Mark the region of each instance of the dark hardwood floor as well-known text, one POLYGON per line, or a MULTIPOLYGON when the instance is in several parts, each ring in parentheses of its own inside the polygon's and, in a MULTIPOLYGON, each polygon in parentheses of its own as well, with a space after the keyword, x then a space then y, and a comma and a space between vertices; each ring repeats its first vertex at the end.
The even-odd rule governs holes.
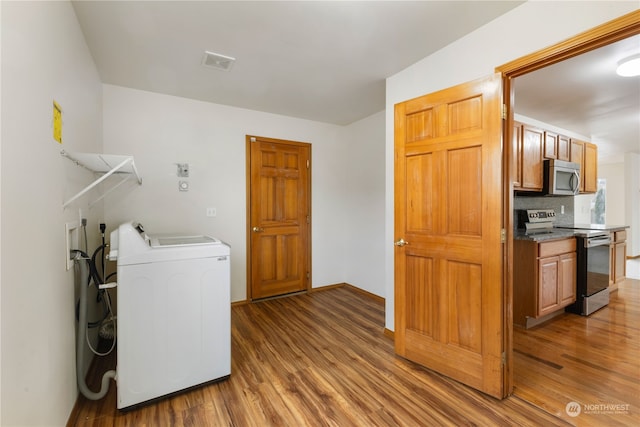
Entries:
POLYGON ((525 400, 570 423, 581 426, 640 426, 640 280, 627 279, 619 284, 618 291, 612 293, 609 305, 587 317, 570 314, 564 314, 545 324, 529 330, 514 328, 514 396, 525 400), (580 413, 572 412, 573 417, 568 414, 566 408, 572 401, 580 404, 580 413))
MULTIPOLYGON (((567 342, 563 351, 548 342, 554 336, 544 336, 542 327, 532 331, 516 331, 515 365, 516 393, 501 402, 394 355, 392 341, 383 335, 384 309, 383 303, 347 287, 232 307, 232 374, 228 380, 192 390, 128 412, 119 412, 116 408, 116 392, 114 383, 105 399, 95 402, 80 397, 68 425, 75 426, 436 426, 444 425, 525 426, 596 425, 630 424, 638 421, 637 363, 629 346, 624 346, 628 354, 614 353, 616 360, 603 367, 580 354, 586 338, 588 353, 601 352, 600 346, 625 342, 638 346, 638 283, 621 286, 620 297, 629 295, 635 302, 612 303, 610 311, 591 318, 574 317, 587 328, 570 339, 566 328, 554 333, 567 342), (601 389, 616 388, 616 399, 605 397, 605 403, 626 402, 632 406, 628 414, 603 417, 582 414, 574 418, 562 414, 569 397, 585 404, 601 402, 601 389), (585 389, 578 394, 569 393, 571 380, 562 378, 563 370, 574 375, 573 368, 579 371, 574 381, 585 389), (602 373, 591 379, 601 384, 593 396, 584 371, 602 373), (612 332, 612 336, 592 342, 591 336, 600 336, 603 328, 612 332), (620 322, 636 322, 628 327, 616 325, 620 322), (547 381, 546 376, 554 377, 554 381, 547 381), (636 387, 628 386, 635 380, 636 387)), ((92 367, 89 377, 95 390, 103 371, 113 367, 115 360, 104 358, 92 367)))

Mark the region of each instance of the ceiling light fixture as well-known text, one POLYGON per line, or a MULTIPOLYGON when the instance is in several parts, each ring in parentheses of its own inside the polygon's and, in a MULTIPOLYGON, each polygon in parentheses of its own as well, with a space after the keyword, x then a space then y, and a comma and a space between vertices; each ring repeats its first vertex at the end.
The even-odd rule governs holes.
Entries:
POLYGON ((625 77, 631 77, 640 75, 640 54, 637 54, 626 58, 618 62, 618 66, 616 72, 619 75, 625 77))
POLYGON ((230 69, 235 61, 235 58, 223 55, 208 51, 205 51, 201 64, 207 67, 214 68, 226 71, 230 70, 230 69))

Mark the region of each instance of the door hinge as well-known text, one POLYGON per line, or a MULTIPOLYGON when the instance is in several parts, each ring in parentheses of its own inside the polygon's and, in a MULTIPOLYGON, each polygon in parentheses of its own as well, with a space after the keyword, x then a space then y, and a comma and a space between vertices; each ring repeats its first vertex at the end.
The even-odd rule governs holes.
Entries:
POLYGON ((306 167, 308 170, 310 166, 310 162, 308 158, 306 161, 306 167))
POLYGON ((311 273, 307 272, 306 275, 307 280, 311 279, 310 278, 310 274, 311 273))
POLYGON ((506 243, 506 231, 503 227, 500 232, 500 237, 501 243, 506 243))
POLYGON ((250 142, 257 142, 257 141, 256 137, 250 137, 250 142))
POLYGON ((502 352, 501 358, 501 362, 504 367, 506 364, 506 353, 504 352, 502 352))
POLYGON ((503 103, 501 107, 501 116, 503 120, 506 120, 507 118, 507 108, 506 104, 503 103))
POLYGON ((310 216, 308 215, 307 214, 306 219, 307 224, 311 223, 310 222, 310 216))

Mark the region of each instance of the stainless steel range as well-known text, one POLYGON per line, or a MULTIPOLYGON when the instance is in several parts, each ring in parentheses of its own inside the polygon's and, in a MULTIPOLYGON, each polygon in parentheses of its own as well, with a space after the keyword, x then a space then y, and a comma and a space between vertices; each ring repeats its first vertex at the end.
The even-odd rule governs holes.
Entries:
POLYGON ((610 233, 599 230, 575 230, 577 241, 577 300, 573 305, 566 307, 567 311, 586 316, 609 304, 610 251, 609 247, 611 242, 610 233))

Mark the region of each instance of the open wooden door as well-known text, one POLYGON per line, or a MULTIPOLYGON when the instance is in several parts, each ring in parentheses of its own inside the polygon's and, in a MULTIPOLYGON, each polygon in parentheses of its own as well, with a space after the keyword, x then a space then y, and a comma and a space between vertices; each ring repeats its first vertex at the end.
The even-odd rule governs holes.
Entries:
POLYGON ((395 349, 397 354, 498 398, 505 397, 504 329, 502 219, 502 192, 501 113, 502 95, 500 74, 488 77, 397 104, 395 108, 395 296, 395 349))
POLYGON ((306 143, 251 136, 247 136, 249 181, 248 214, 248 239, 249 295, 252 300, 308 290, 310 272, 310 163, 311 144, 306 143))

